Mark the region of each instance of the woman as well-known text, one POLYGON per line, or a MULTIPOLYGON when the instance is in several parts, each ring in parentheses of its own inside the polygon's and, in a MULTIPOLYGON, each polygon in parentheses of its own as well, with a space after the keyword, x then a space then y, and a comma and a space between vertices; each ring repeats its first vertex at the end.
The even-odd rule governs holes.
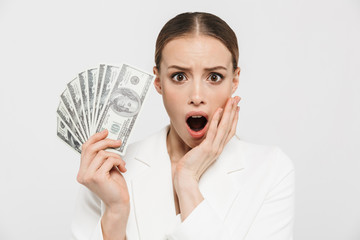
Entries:
POLYGON ((106 139, 107 131, 94 134, 83 146, 80 167, 77 179, 84 187, 80 191, 73 223, 73 239, 214 239, 279 240, 292 239, 294 172, 292 162, 278 147, 258 145, 245 142, 234 136, 238 119, 240 96, 231 97, 238 86, 240 70, 238 66, 238 48, 236 35, 224 21, 214 15, 206 13, 183 13, 170 20, 162 29, 157 39, 154 72, 156 76, 154 83, 156 90, 162 95, 165 108, 170 118, 170 125, 146 139, 129 146, 126 155, 123 159, 116 154, 104 151, 107 147, 120 147, 122 142, 106 139))

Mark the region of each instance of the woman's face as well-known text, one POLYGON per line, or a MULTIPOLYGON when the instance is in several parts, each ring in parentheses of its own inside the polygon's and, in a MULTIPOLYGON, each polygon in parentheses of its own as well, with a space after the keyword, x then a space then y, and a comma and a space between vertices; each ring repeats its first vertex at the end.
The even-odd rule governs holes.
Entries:
POLYGON ((155 66, 154 71, 156 78, 154 83, 157 90, 162 96, 165 108, 170 118, 171 124, 171 131, 174 130, 176 135, 190 147, 192 148, 198 145, 206 137, 206 133, 212 118, 218 108, 224 108, 226 102, 236 90, 238 85, 240 71, 239 67, 233 72, 232 56, 230 52, 222 42, 213 37, 201 35, 192 35, 174 39, 167 43, 162 52, 162 57, 160 65, 160 73, 155 66))

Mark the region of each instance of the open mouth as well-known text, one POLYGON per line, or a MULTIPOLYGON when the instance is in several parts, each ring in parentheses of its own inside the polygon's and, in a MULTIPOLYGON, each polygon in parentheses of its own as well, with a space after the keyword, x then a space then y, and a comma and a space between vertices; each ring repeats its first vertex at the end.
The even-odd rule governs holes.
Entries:
POLYGON ((205 128, 206 125, 208 121, 206 117, 201 115, 192 115, 187 118, 186 122, 190 129, 196 132, 200 131, 205 128))

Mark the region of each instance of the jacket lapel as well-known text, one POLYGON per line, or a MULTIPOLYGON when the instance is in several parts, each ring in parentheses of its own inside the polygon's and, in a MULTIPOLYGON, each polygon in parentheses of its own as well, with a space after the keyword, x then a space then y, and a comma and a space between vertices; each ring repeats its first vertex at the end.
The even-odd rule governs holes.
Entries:
POLYGON ((220 218, 224 220, 226 217, 234 199, 240 190, 242 185, 240 179, 242 176, 242 170, 246 167, 242 157, 242 152, 240 146, 238 137, 234 136, 228 143, 223 150, 222 154, 219 157, 205 172, 200 179, 199 183, 199 187, 203 195, 213 207, 218 214, 220 218))
POLYGON ((171 163, 167 152, 166 145, 167 127, 158 134, 154 136, 141 147, 141 152, 138 152, 132 160, 137 162, 138 168, 143 168, 131 180, 131 185, 135 216, 137 222, 140 239, 160 239, 171 227, 172 222, 176 217, 173 192, 171 170, 171 163))
MULTIPOLYGON (((166 232, 171 231, 172 225, 176 218, 173 191, 171 171, 171 165, 166 146, 166 138, 169 127, 165 127, 160 133, 155 135, 145 142, 140 148, 141 152, 136 153, 132 160, 135 165, 131 168, 136 169, 131 178, 131 194, 133 199, 135 218, 137 222, 140 239, 160 239, 166 232)), ((221 155, 206 171, 200 179, 199 184, 200 191, 214 208, 222 219, 225 219, 232 202, 241 187, 238 180, 239 175, 244 166, 238 146, 239 139, 235 136, 229 142, 225 147, 221 155)))

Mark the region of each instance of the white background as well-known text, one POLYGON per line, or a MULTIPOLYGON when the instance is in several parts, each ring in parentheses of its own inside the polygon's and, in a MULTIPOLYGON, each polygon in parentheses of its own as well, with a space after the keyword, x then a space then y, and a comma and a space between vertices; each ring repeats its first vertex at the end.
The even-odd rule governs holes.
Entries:
MULTIPOLYGON (((75 180, 79 164, 79 155, 56 137, 56 111, 60 95, 70 80, 79 72, 103 62, 113 64, 125 62, 150 72, 154 64, 154 47, 157 35, 164 23, 176 14, 186 11, 209 11, 223 18, 235 31, 239 39, 241 76, 238 94, 242 97, 238 130, 238 135, 245 140, 256 143, 280 146, 296 164, 296 206, 295 239, 318 240, 360 240, 360 73, 360 1, 291 1, 287 0, 269 1, 175 1, 78 1, 20 1, 0 0, 0 130, 0 239, 68 239, 74 205, 79 185, 75 180)), ((161 98, 152 88, 132 139, 134 141, 145 137, 168 124, 168 118, 163 108, 161 98)))

